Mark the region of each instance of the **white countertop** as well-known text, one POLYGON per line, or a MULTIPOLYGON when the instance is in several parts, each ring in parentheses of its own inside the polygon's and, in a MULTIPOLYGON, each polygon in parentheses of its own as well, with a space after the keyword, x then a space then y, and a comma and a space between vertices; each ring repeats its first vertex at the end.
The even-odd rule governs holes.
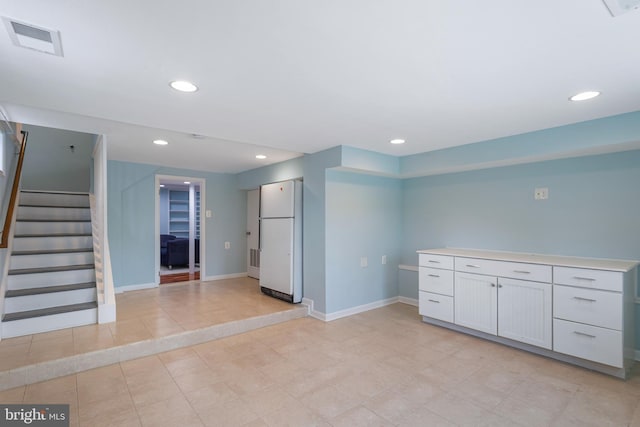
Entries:
POLYGON ((628 272, 638 265, 640 261, 630 260, 620 260, 576 257, 526 253, 471 249, 453 248, 436 248, 432 249, 417 250, 417 253, 476 258, 488 259, 502 261, 509 261, 536 264, 542 264, 569 267, 628 272))

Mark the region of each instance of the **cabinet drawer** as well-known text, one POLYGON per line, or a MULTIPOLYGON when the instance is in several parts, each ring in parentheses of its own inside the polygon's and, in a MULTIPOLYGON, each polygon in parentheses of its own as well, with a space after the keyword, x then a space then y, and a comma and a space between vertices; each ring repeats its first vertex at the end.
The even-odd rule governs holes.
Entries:
POLYGON ((433 254, 424 254, 420 253, 419 256, 419 266, 423 266, 443 269, 447 269, 452 270, 454 264, 453 257, 449 256, 433 254))
POLYGON ((448 322, 453 323, 453 315, 454 311, 453 304, 453 299, 452 297, 421 291, 419 293, 419 313, 424 316, 433 318, 448 322))
POLYGON ((622 294, 618 293, 596 290, 573 287, 558 285, 554 285, 554 317, 611 329, 621 330, 623 314, 622 294))
POLYGON ((503 277, 520 279, 548 283, 552 283, 552 267, 548 265, 532 264, 471 258, 455 257, 455 270, 459 271, 503 277))
POLYGON ((554 267, 554 283, 559 284, 589 288, 607 290, 619 292, 623 292, 623 273, 619 272, 600 270, 566 267, 554 267))
POLYGON ((553 323, 554 343, 553 351, 574 356, 619 368, 623 368, 623 356, 622 352, 623 348, 622 332, 556 319, 555 318, 553 323))
POLYGON ((454 274, 452 270, 443 270, 426 267, 419 267, 419 288, 420 290, 444 295, 453 296, 453 292, 454 274))

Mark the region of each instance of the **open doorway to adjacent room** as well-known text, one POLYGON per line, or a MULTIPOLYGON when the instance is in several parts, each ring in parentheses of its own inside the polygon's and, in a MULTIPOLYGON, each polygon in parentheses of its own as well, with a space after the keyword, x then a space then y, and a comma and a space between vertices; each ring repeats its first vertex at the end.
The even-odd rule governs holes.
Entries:
POLYGON ((197 178, 156 175, 156 265, 158 273, 157 279, 159 284, 172 283, 194 280, 200 280, 200 273, 204 268, 204 262, 203 245, 200 236, 204 234, 204 224, 201 220, 204 203, 204 180, 197 178))

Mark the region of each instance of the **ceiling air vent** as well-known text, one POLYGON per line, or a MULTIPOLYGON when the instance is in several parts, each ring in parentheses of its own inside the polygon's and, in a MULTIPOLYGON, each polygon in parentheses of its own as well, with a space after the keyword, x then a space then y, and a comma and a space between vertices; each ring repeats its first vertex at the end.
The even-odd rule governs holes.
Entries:
POLYGON ((52 30, 6 17, 1 17, 4 23, 11 39, 14 45, 58 56, 63 56, 60 35, 59 31, 52 30))

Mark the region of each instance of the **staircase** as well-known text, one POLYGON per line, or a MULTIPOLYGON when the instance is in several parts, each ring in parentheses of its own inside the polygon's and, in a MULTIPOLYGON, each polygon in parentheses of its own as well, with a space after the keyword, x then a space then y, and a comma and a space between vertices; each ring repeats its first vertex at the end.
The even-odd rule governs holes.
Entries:
POLYGON ((7 338, 97 323, 96 290, 91 215, 88 194, 21 191, 10 262, 2 323, 2 337, 7 338))

